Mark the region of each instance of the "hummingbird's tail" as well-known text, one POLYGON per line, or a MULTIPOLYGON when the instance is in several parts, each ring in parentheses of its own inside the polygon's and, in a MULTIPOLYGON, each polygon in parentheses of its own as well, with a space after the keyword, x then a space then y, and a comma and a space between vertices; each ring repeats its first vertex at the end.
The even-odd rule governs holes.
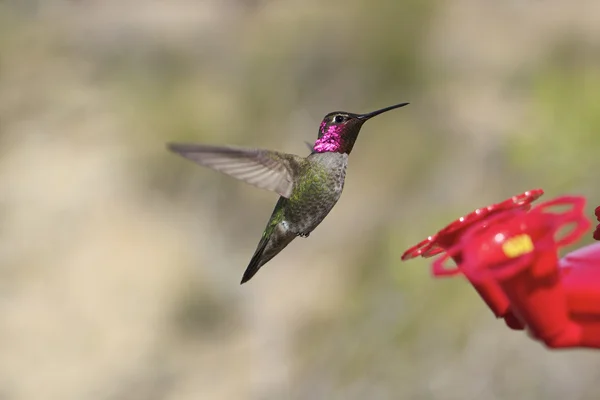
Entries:
POLYGON ((240 284, 243 284, 248 281, 257 273, 260 268, 268 260, 263 260, 263 255, 269 241, 269 236, 263 235, 251 260, 244 273, 240 284))
POLYGON ((278 224, 271 229, 267 229, 263 235, 251 260, 244 273, 240 284, 243 284, 252 278, 257 273, 260 268, 274 257, 294 239, 297 236, 286 228, 278 224))

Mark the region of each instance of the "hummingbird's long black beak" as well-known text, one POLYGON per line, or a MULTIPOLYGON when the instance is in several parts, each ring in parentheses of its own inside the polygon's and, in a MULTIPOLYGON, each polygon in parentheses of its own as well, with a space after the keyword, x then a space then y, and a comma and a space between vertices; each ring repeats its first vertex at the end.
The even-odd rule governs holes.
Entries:
POLYGON ((388 111, 405 106, 409 104, 408 102, 404 102, 406 103, 402 103, 383 108, 369 113, 358 115, 357 118, 361 120, 365 121, 371 118, 388 111))

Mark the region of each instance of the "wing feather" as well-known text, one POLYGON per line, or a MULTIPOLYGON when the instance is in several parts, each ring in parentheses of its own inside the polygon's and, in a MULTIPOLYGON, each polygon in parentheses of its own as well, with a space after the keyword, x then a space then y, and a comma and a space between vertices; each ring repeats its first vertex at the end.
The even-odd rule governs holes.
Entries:
POLYGON ((167 145, 168 149, 198 164, 231 176, 262 189, 273 191, 288 199, 293 190, 294 178, 302 162, 306 159, 295 155, 260 149, 252 149, 237 147, 229 147, 179 143, 171 143, 167 145))

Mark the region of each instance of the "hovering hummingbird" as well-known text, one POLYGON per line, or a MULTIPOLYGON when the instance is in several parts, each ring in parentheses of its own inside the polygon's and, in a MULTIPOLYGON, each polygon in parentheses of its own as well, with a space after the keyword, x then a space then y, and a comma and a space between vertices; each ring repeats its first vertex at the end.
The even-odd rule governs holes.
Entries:
POLYGON ((253 256, 242 277, 241 285, 251 279, 264 264, 268 262, 298 236, 307 237, 325 218, 340 198, 344 185, 348 158, 364 122, 387 111, 408 105, 410 103, 401 103, 365 114, 357 114, 340 111, 332 112, 326 115, 321 122, 317 140, 311 148, 311 154, 306 157, 269 150, 236 147, 178 143, 168 143, 168 149, 198 164, 226 174, 260 188, 276 192, 280 196, 260 240, 253 256))

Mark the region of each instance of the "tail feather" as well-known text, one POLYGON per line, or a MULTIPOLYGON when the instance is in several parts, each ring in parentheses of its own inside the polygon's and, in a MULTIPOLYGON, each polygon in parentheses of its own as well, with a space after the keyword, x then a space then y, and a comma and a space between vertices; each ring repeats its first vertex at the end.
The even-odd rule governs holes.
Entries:
POLYGON ((250 280, 258 271, 263 264, 263 255, 269 241, 269 236, 264 235, 258 245, 256 250, 251 260, 244 273, 240 284, 243 284, 250 280))
POLYGON ((272 229, 265 231, 250 262, 245 271, 240 284, 244 283, 251 279, 258 271, 261 267, 272 259, 284 249, 296 236, 296 235, 286 230, 284 232, 278 224, 272 229))

